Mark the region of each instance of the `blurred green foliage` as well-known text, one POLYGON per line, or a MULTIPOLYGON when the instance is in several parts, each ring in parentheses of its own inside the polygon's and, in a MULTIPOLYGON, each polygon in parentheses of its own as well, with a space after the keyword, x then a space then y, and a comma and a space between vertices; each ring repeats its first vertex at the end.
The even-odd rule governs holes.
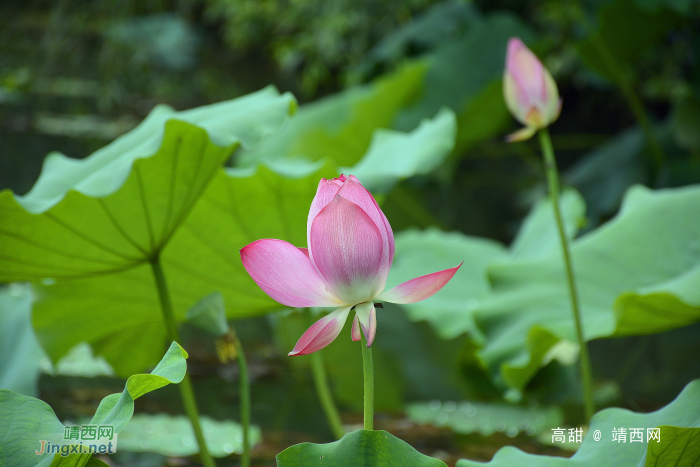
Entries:
MULTIPOLYGON (((112 154, 99 175, 83 184, 71 178, 76 162, 56 155, 48 157, 42 177, 48 177, 23 198, 4 191, 0 276, 4 281, 49 279, 35 285, 33 319, 41 343, 55 362, 82 339, 124 376, 152 365, 162 353, 162 329, 148 272, 143 268, 145 252, 163 251, 178 317, 203 296, 218 289, 225 296, 230 319, 278 310, 279 308, 248 280, 237 259, 242 245, 261 237, 282 238, 305 247, 305 217, 319 177, 363 170, 396 234, 397 254, 390 282, 467 262, 441 294, 408 307, 388 306, 380 314, 376 348, 378 410, 397 415, 409 403, 434 399, 497 401, 501 395, 522 396, 525 403, 561 403, 567 423, 578 423, 577 349, 573 341, 550 213, 543 201, 543 173, 535 142, 509 145, 500 138, 517 127, 502 102, 501 84, 506 39, 518 34, 552 71, 564 101, 561 118, 550 128, 564 182, 572 187, 563 198, 583 295, 583 311, 599 393, 608 392, 607 401, 641 410, 657 408, 672 399, 700 368, 686 357, 698 352, 697 324, 673 331, 661 331, 697 322, 697 186, 700 183, 700 2, 694 0, 4 1, 0 6, 0 187, 27 194, 39 176, 45 155, 56 150, 79 160, 98 150, 112 154), (167 180, 174 159, 163 154, 189 131, 205 129, 210 152, 232 143, 244 132, 251 137, 229 160, 233 147, 209 154, 214 163, 202 174, 200 192, 185 181, 170 191, 182 202, 148 235, 139 204, 155 213, 167 213, 167 180), (289 121, 290 99, 274 123, 255 106, 235 114, 225 103, 177 115, 160 103, 179 110, 229 100, 274 83, 281 91, 292 91, 303 104, 289 121), (127 186, 116 223, 79 203, 113 203, 120 187, 127 186), (24 211, 43 212, 50 206, 64 227, 45 217, 30 226, 24 211), (136 192, 135 173, 145 173, 149 196, 126 196, 136 192), (102 253, 85 235, 129 258, 102 253), (69 260, 58 260, 61 249, 71 249, 69 260), (191 123, 163 122, 171 116, 191 123)), ((248 345, 262 431, 304 430, 328 437, 310 393, 308 362, 283 358, 306 327, 298 315, 270 314, 268 320, 242 321, 244 345, 248 345)), ((348 420, 361 408, 361 365, 358 347, 344 334, 323 352, 334 395, 348 420)), ((235 367, 220 367, 206 359, 216 354, 195 337, 196 362, 212 416, 231 410, 237 396, 229 387, 235 367)), ((27 297, 13 297, 11 286, 0 293, 1 331, 31 348, 27 297)), ((3 366, 0 379, 32 391, 37 365, 3 366)), ((0 354, 18 361, 24 347, 0 340, 0 354)), ((60 385, 44 375, 41 396, 50 396, 60 385)), ((179 168, 185 174, 195 173, 196 156, 179 168)))
POLYGON ((204 18, 218 26, 222 32, 223 39, 231 48, 260 52, 273 58, 284 75, 297 78, 300 90, 307 96, 315 94, 319 89, 333 88, 336 74, 361 61, 368 50, 385 35, 403 24, 410 23, 413 16, 436 0, 338 0, 330 2, 323 0, 292 1, 286 0, 205 0, 204 18))

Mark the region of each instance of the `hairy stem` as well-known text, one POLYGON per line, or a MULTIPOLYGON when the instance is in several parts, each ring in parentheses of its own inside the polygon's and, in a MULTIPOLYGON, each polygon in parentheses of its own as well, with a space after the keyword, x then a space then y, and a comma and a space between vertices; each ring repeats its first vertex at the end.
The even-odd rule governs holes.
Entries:
POLYGON ((364 388, 364 430, 373 430, 374 395, 374 380, 372 354, 371 348, 367 347, 367 343, 364 335, 362 335, 361 341, 363 360, 364 388))
POLYGON ((559 203, 559 181, 555 157, 548 129, 545 128, 539 131, 540 144, 542 149, 549 189, 556 220, 565 266, 568 285, 578 342, 580 347, 580 370, 584 396, 586 421, 589 422, 594 413, 594 407, 592 395, 592 377, 590 359, 587 344, 584 340, 579 297, 575 279, 570 243, 566 234, 559 203))
MULTIPOLYGON (((182 402, 186 413, 189 418, 199 446, 201 460, 205 467, 215 467, 215 464, 207 449, 206 444, 199 421, 199 414, 190 378, 188 373, 186 373, 181 383, 177 385, 180 391, 182 402)), ((180 338, 178 328, 174 316, 172 305, 168 291, 164 274, 158 257, 157 256, 150 262, 156 285, 169 339, 172 341, 180 342, 180 338)))

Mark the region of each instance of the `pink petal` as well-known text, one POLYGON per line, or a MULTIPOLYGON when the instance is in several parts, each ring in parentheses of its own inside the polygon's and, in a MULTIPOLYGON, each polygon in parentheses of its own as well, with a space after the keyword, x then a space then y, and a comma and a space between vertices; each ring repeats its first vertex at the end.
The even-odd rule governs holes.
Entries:
POLYGON ((446 285, 463 263, 453 268, 418 277, 403 283, 375 297, 374 301, 385 301, 400 304, 405 304, 417 302, 425 299, 433 295, 446 285))
POLYGON ((309 248, 313 262, 330 292, 347 304, 355 304, 369 300, 375 287, 383 255, 383 242, 379 229, 362 208, 341 196, 337 196, 315 217, 310 234, 309 248))
POLYGON ((299 247, 298 249, 308 258, 309 258, 309 255, 308 248, 299 247))
POLYGON ((321 179, 318 186, 316 194, 310 207, 307 223, 307 245, 310 245, 310 237, 311 227, 316 216, 330 201, 334 199, 344 182, 347 178, 343 175, 341 177, 330 180, 326 179, 321 179))
POLYGON ((259 287, 275 300, 285 305, 294 307, 325 306, 337 306, 343 303, 327 291, 322 279, 309 259, 302 251, 285 241, 274 239, 262 239, 249 244, 240 251, 243 264, 246 270, 259 287))
POLYGON ((342 329, 352 306, 343 306, 315 322, 301 337, 292 351, 288 354, 289 356, 306 355, 319 350, 327 346, 338 336, 342 329))
POLYGON ((359 321, 361 327, 366 339, 368 348, 371 346, 375 338, 376 332, 376 311, 373 302, 365 302, 355 306, 356 317, 359 321))
POLYGON ((508 45, 508 50, 506 64, 507 71, 512 77, 516 85, 516 94, 519 104, 524 107, 530 107, 533 105, 544 102, 547 98, 544 77, 544 67, 540 61, 522 42, 519 38, 510 38, 508 45))
POLYGON ((349 179, 344 183, 338 194, 362 208, 365 213, 370 217, 377 227, 382 237, 383 252, 376 283, 371 295, 375 295, 383 291, 386 284, 386 281, 393 259, 395 249, 393 232, 389 223, 384 214, 379 207, 376 201, 369 191, 365 189, 355 176, 350 175, 349 179))
POLYGON ((356 313, 353 322, 351 332, 351 337, 353 341, 359 341, 361 340, 360 327, 357 315, 356 313))

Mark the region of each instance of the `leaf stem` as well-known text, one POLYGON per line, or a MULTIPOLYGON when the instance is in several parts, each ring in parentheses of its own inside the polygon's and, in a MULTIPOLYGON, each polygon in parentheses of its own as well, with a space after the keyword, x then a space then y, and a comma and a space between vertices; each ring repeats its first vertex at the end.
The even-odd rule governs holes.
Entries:
POLYGON ((575 324, 578 342, 580 347, 580 370, 584 396, 586 421, 589 422, 594 413, 594 407, 592 395, 592 376, 590 360, 587 344, 584 340, 579 297, 575 279, 570 244, 565 231, 559 204, 559 194, 560 188, 555 157, 548 129, 544 128, 538 132, 544 160, 547 179, 562 249, 575 324))
POLYGON ((367 347, 367 343, 364 335, 362 333, 361 343, 363 359, 364 389, 364 430, 373 430, 374 395, 374 376, 373 369, 372 352, 371 348, 367 347))
POLYGON ((605 40, 601 37, 600 32, 596 32, 590 22, 586 19, 585 23, 590 31, 593 45, 597 50, 605 65, 612 76, 613 81, 617 84, 642 130, 652 152, 653 160, 657 170, 661 168, 667 159, 664 151, 655 133, 647 113, 640 99, 635 92, 633 87, 625 71, 613 55, 605 40))
POLYGON ((251 415, 251 408, 250 387, 247 363, 242 345, 233 327, 229 325, 230 331, 233 338, 233 342, 236 349, 239 369, 239 379, 240 402, 241 406, 240 418, 243 431, 243 453, 241 459, 241 467, 249 467, 251 462, 250 453, 250 436, 249 438, 251 415))
MULTIPOLYGON (((328 382, 323 356, 320 351, 310 353, 312 374, 317 394, 333 436, 337 439, 341 439, 345 434, 339 412, 335 404, 328 382)), ((309 309, 305 307, 303 314, 309 328, 314 323, 309 309)))
MULTIPOLYGON (((178 386, 185 411, 189 418, 199 446, 201 460, 205 467, 216 467, 215 463, 208 452, 202 430, 199 421, 199 414, 190 378, 188 373, 186 373, 183 380, 178 386)), ((174 316, 172 305, 168 291, 164 274, 160 262, 159 256, 155 256, 150 263, 159 297, 161 308, 165 322, 168 335, 170 341, 180 342, 180 338, 178 328, 174 316)))
POLYGON ((342 422, 337 408, 334 403, 333 397, 329 387, 322 354, 318 351, 311 354, 312 373, 317 393, 333 435, 336 439, 340 439, 344 436, 345 432, 342 426, 342 422))

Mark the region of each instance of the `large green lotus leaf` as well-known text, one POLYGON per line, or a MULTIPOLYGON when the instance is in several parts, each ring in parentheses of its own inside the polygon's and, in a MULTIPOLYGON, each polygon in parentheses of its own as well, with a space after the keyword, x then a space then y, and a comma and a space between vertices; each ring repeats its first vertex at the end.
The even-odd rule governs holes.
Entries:
MULTIPOLYGON (((554 212, 549 198, 544 198, 535 204, 530 212, 523 222, 510 248, 509 261, 530 260, 549 257, 560 248, 560 237, 556 226, 554 212)), ((573 239, 585 221, 586 206, 584 200, 576 190, 566 188, 559 199, 564 227, 567 238, 573 239)))
MULTIPOLYGON (((91 197, 76 190, 67 191, 59 203, 40 213, 28 213, 10 191, 0 192, 0 280, 13 281, 86 277, 129 269, 147 261, 165 245, 217 170, 233 150, 233 146, 222 148, 211 143, 204 130, 187 123, 173 120, 167 122, 163 142, 155 156, 136 161, 130 174, 117 191, 103 197, 91 197)), ((57 175, 68 172, 62 167, 52 163, 49 155, 43 172, 57 175)), ((48 176, 43 176, 36 186, 45 186, 48 176)), ((81 163, 72 161, 73 166, 81 163)))
MULTIPOLYGON (((296 164, 330 158, 339 166, 351 166, 357 163, 369 148, 372 136, 377 128, 390 128, 399 110, 410 102, 422 86, 426 68, 424 62, 413 62, 402 67, 394 73, 381 78, 368 85, 352 87, 342 92, 302 106, 297 113, 282 130, 253 149, 242 153, 239 162, 245 166, 263 161, 289 173, 296 172, 296 164)), ((436 114, 438 107, 429 114, 422 114, 422 118, 436 114)))
MULTIPOLYGON (((336 172, 328 166, 297 179, 282 176, 260 165, 255 171, 219 170, 190 214, 162 252, 161 258, 177 321, 183 323, 187 311, 202 297, 217 291, 223 293, 229 318, 257 315, 280 308, 278 304, 270 298, 255 284, 242 266, 239 250, 249 243, 261 238, 284 239, 298 246, 306 246, 306 223, 309 207, 321 177, 332 177, 336 172)), ((80 341, 86 341, 112 365, 118 375, 129 375, 156 363, 165 339, 165 331, 152 273, 147 263, 117 273, 34 286, 38 297, 33 315, 34 327, 48 355, 54 362, 80 341), (129 359, 121 358, 125 354, 131 355, 129 359)))
POLYGON ((281 125, 294 107, 292 98, 269 89, 228 102, 180 113, 158 108, 139 127, 83 160, 73 160, 57 154, 47 156, 40 178, 30 193, 22 197, 14 196, 8 189, 0 193, 0 282, 78 277, 117 272, 134 267, 150 259, 166 245, 224 162, 239 144, 252 145, 281 125))
POLYGON ((598 225, 601 219, 609 217, 616 212, 628 187, 644 182, 647 176, 645 172, 644 161, 641 155, 645 145, 644 135, 639 128, 633 128, 622 133, 610 141, 601 145, 587 155, 579 162, 562 175, 565 180, 580 191, 586 200, 587 216, 592 222, 594 227, 598 225))
POLYGON ((660 438, 658 442, 649 442, 647 450, 647 455, 645 467, 692 467, 700 465, 700 428, 690 428, 671 426, 660 426, 660 438))
POLYGON ((396 250, 393 264, 388 278, 387 289, 416 277, 453 267, 464 260, 464 264, 455 276, 440 292, 425 300, 414 304, 400 305, 406 312, 408 317, 413 321, 426 320, 434 327, 439 336, 446 339, 451 339, 465 332, 475 337, 480 335, 474 324, 472 311, 477 307, 478 301, 490 293, 490 286, 487 276, 487 268, 493 262, 507 257, 507 251, 500 243, 491 240, 468 236, 455 232, 442 232, 434 227, 425 231, 411 230, 398 233, 395 237, 396 250))
MULTIPOLYGON (((574 267, 581 298, 585 340, 614 336, 656 333, 687 325, 700 319, 700 289, 697 284, 700 277, 700 186, 654 191, 636 185, 628 191, 619 214, 610 222, 574 241, 572 248, 574 267)), ((486 343, 478 354, 487 368, 505 385, 521 390, 539 368, 555 358, 565 363, 574 363, 578 351, 565 273, 558 244, 552 242, 552 252, 549 256, 493 264, 489 270, 493 294, 481 302, 474 313, 477 325, 486 335, 486 343)))
MULTIPOLYGON (((571 458, 553 457, 528 454, 514 447, 507 446, 498 451, 490 463, 482 463, 463 459, 457 462, 457 467, 475 467, 487 465, 493 467, 559 467, 590 466, 642 466, 648 458, 646 449, 657 450, 656 441, 647 442, 647 428, 654 428, 662 425, 695 428, 700 426, 700 379, 690 383, 673 402, 656 412, 641 414, 618 408, 605 409, 592 417, 590 428, 579 449, 571 458), (613 429, 627 428, 627 442, 623 443, 611 440, 613 429), (644 438, 643 442, 632 442, 629 433, 631 428, 643 428, 644 438), (594 435, 595 431, 600 430, 601 438, 595 442, 594 435)), ((662 463, 651 465, 666 466, 677 466, 693 464, 662 463)), ((663 444, 665 432, 661 433, 659 448, 663 444)))
POLYGON ((2 422, 0 426, 0 439, 2 439, 2 448, 0 448, 0 467, 23 467, 39 465, 48 466, 52 460, 40 464, 47 456, 36 456, 35 451, 40 449, 39 440, 49 440, 63 437, 64 426, 56 417, 49 405, 38 399, 22 395, 3 389, 0 393, 0 411, 2 422))
POLYGON ((310 467, 315 466, 354 467, 435 467, 446 466, 442 461, 422 454, 405 442, 383 430, 372 431, 362 430, 357 430, 345 435, 341 440, 326 444, 301 443, 288 448, 277 455, 277 467, 310 467))
POLYGON ((446 108, 442 108, 432 120, 423 120, 419 126, 410 133, 379 129, 374 132, 370 146, 364 157, 353 168, 341 168, 342 172, 355 175, 363 184, 367 188, 375 192, 388 192, 398 180, 421 174, 426 174, 436 169, 440 165, 453 149, 457 127, 456 118, 453 112, 446 108))
MULTIPOLYGON (((37 213, 43 212, 59 202, 69 191, 74 190, 92 197, 104 197, 118 190, 129 176, 136 160, 150 157, 158 151, 164 141, 165 123, 171 120, 187 122, 206 130, 213 143, 221 148, 237 144, 249 147, 276 131, 296 109, 296 102, 291 94, 280 95, 273 86, 269 86, 263 90, 232 100, 179 112, 165 105, 158 105, 142 123, 133 130, 83 160, 70 159, 58 153, 53 153, 47 157, 39 180, 27 195, 17 197, 19 203, 30 212, 37 213)), ((163 174, 163 182, 173 183, 165 174, 174 175, 168 171, 163 174)), ((204 170, 203 165, 197 170, 204 170)))
POLYGON ((10 284, 0 289, 0 362, 0 389, 5 389, 25 395, 34 396, 38 393, 36 385, 39 376, 40 362, 44 355, 31 326, 31 288, 26 284, 10 284))
MULTIPOLYGON (((40 446, 39 439, 63 444, 64 426, 57 418, 50 406, 43 401, 6 390, 0 390, 0 439, 2 443, 0 450, 0 467, 26 467, 30 466, 45 467, 50 465, 71 466, 82 466, 88 460, 86 456, 71 456, 54 464, 47 452, 38 456, 35 452, 40 446)), ((177 384, 185 377, 187 352, 174 341, 165 355, 155 369, 149 374, 134 375, 128 378, 124 392, 107 396, 101 402, 89 425, 112 425, 115 433, 119 433, 132 417, 134 409, 134 400, 140 396, 169 384, 177 384)), ((62 457, 56 453, 55 458, 62 457)))
MULTIPOLYGON (((476 341, 482 341, 481 331, 475 326, 473 311, 492 293, 487 271, 491 264, 518 259, 530 259, 549 255, 558 245, 559 240, 550 201, 544 199, 535 205, 525 220, 509 251, 499 243, 491 240, 468 236, 455 232, 443 232, 436 229, 429 229, 423 232, 412 230, 399 233, 395 236, 396 248, 395 258, 388 278, 387 289, 415 277, 451 267, 464 260, 464 265, 441 291, 430 298, 414 304, 400 305, 412 320, 427 320, 442 338, 450 339, 467 332, 476 341)), ((574 236, 584 217, 585 206, 579 194, 573 190, 566 190, 560 199, 567 232, 570 237, 574 236)))

